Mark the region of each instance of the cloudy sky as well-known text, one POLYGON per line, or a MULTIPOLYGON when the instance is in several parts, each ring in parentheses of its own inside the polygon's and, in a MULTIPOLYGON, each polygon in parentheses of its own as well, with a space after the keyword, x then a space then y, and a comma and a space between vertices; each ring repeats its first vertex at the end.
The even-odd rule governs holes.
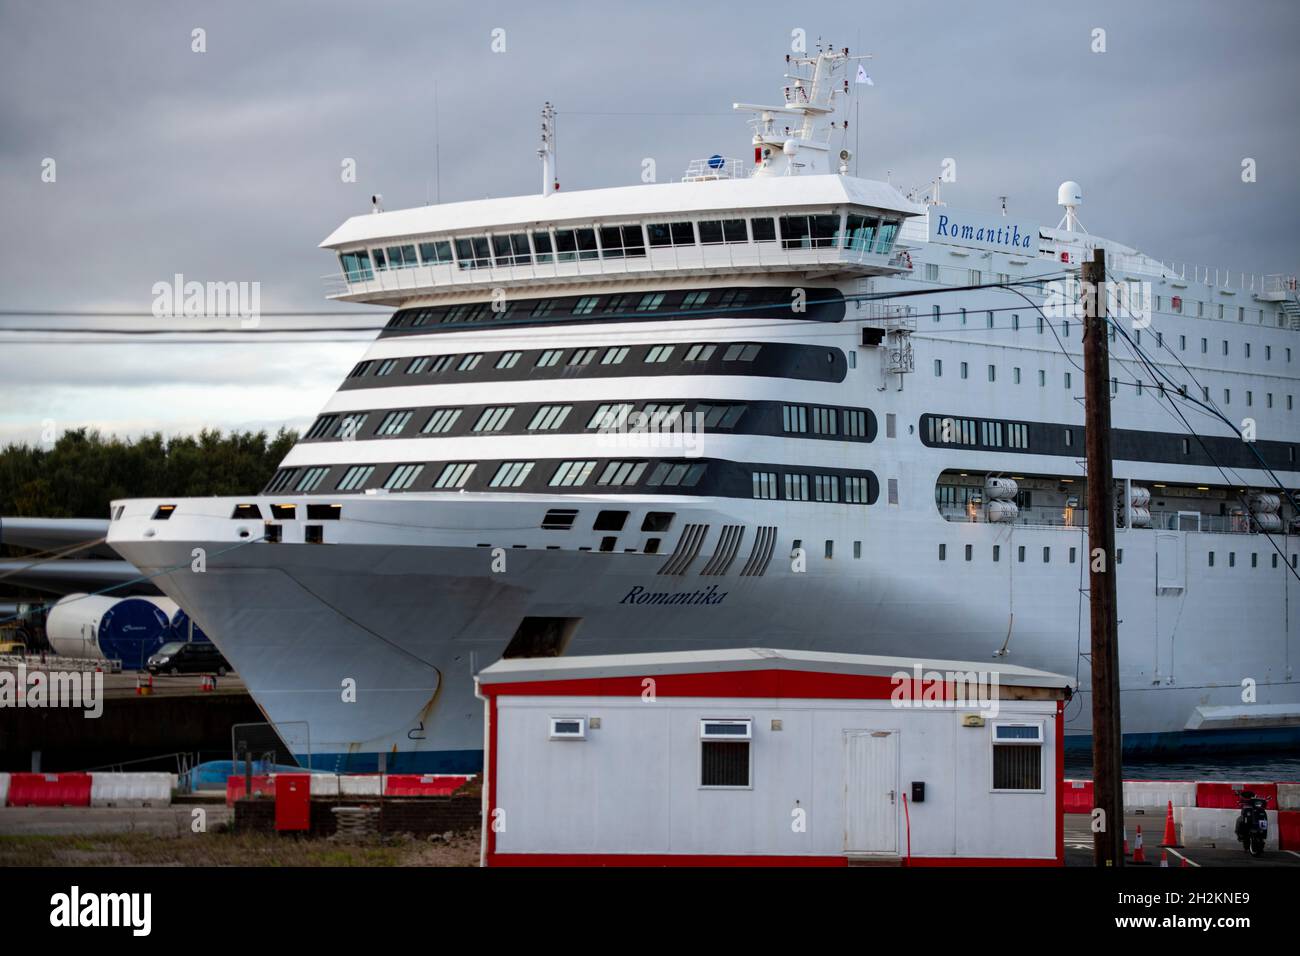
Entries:
MULTIPOLYGON (((893 2, 820 0, 810 5, 747 0, 743 4, 566 2, 167 2, 63 0, 38 4, 0 0, 0 286, 0 327, 84 327, 102 319, 14 314, 23 311, 150 313, 154 283, 173 279, 260 283, 262 311, 323 311, 315 326, 378 322, 323 301, 323 275, 337 266, 316 244, 379 190, 388 208, 532 192, 538 187, 537 113, 546 98, 559 108, 559 174, 565 190, 635 183, 646 157, 655 158, 661 180, 677 176, 692 157, 748 154, 748 129, 730 103, 776 100, 793 29, 874 55, 861 112, 860 173, 908 187, 933 179, 945 157, 956 159, 958 179, 943 195, 953 206, 993 209, 1004 194, 1015 217, 1057 223, 1056 186, 1067 177, 1084 185, 1084 225, 1163 259, 1259 273, 1294 272, 1299 262, 1299 68, 1294 50, 1300 7, 1293 2, 893 2), (1242 159, 1255 159, 1259 181, 1242 183, 1242 159), (357 182, 342 182, 342 163, 355 159, 357 182), (1097 28, 1105 30, 1105 53, 1092 52, 1097 28), (203 29, 206 52, 194 52, 194 30, 203 29), (491 49, 495 30, 504 30, 504 52, 491 49)), ((319 336, 342 341, 79 344, 77 337, 0 332, 0 442, 39 439, 43 430, 90 426, 122 434, 304 425, 365 347, 354 333, 319 336)), ((144 326, 153 320, 114 316, 112 326, 144 326)))

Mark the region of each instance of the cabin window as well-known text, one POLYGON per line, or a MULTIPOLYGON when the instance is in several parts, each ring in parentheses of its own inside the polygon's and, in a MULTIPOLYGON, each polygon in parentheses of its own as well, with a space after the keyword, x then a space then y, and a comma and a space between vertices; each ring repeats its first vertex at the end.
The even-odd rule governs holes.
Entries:
POLYGON ((752 721, 748 719, 700 720, 701 760, 701 787, 736 788, 747 788, 751 785, 750 760, 750 746, 752 739, 752 721))
POLYGON ((497 432, 503 429, 511 417, 514 410, 514 406, 500 406, 485 408, 472 429, 475 432, 497 432))
POLYGON ((359 465, 348 468, 337 485, 335 490, 346 491, 355 490, 363 486, 374 472, 376 466, 359 465))
POLYGON ((732 343, 725 351, 723 357, 723 361, 731 361, 735 360, 748 362, 754 360, 759 353, 761 346, 757 344, 732 343))
POLYGON ((586 427, 590 429, 596 429, 607 430, 624 427, 628 416, 634 406, 630 403, 620 403, 616 404, 601 404, 593 414, 586 427))
POLYGON ((644 360, 647 363, 653 364, 666 362, 672 355, 674 347, 670 345, 662 345, 650 348, 647 353, 644 360))
POLYGON ((560 428, 567 417, 573 406, 569 405, 543 405, 537 411, 528 425, 528 430, 555 430, 560 428))
POLYGON ((570 487, 579 486, 585 483, 597 464, 596 460, 588 460, 584 461, 564 461, 558 465, 549 482, 551 487, 570 487))
POLYGON ((383 484, 384 489, 399 491, 409 489, 424 468, 424 464, 407 464, 397 466, 390 474, 383 484))
POLYGON ((462 410, 458 408, 440 408, 434 410, 430 417, 421 430, 423 434, 442 434, 450 431, 462 414, 462 410))
POLYGON ((436 489, 463 488, 476 468, 476 463, 470 462, 454 462, 446 465, 432 486, 436 489))
POLYGON ((994 722, 992 726, 993 742, 993 790, 1015 792, 1043 790, 1042 768, 1043 729, 1041 724, 1028 723, 994 722))
POLYGON ((776 499, 778 495, 776 473, 753 472, 752 475, 753 497, 757 499, 776 499))
POLYGON ((295 487, 295 491, 304 492, 310 492, 315 490, 322 480, 328 471, 328 466, 307 468, 295 487))
POLYGON ((607 349, 601 358, 600 364, 605 365, 612 365, 621 364, 626 358, 629 353, 629 347, 612 347, 607 349))
POLYGON ((716 346, 711 344, 695 344, 690 347, 686 353, 684 361, 689 362, 706 361, 712 357, 716 350, 716 346))
POLYGON ((412 417, 414 411, 408 410, 394 411, 387 414, 380 424, 375 433, 378 436, 392 436, 400 434, 412 417))
POLYGON ((522 486, 534 466, 534 462, 517 462, 503 462, 488 484, 493 488, 509 488, 522 486))

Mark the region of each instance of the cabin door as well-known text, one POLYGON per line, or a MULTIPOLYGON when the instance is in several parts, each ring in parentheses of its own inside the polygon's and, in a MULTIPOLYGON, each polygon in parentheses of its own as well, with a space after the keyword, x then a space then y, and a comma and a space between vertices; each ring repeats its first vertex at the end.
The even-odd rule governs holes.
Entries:
POLYGON ((882 730, 854 730, 845 732, 845 851, 849 853, 865 853, 894 854, 898 853, 898 732, 882 730))

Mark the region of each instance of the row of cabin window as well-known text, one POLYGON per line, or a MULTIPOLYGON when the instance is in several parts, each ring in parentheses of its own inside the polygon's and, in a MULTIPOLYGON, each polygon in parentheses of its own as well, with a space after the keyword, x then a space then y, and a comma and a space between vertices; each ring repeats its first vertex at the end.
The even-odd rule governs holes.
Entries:
MULTIPOLYGON (((405 362, 401 374, 435 374, 450 370, 462 372, 472 371, 480 365, 486 353, 468 353, 428 356, 364 360, 356 365, 347 377, 359 378, 371 373, 376 377, 391 375, 405 362)), ((541 350, 532 365, 539 368, 559 366, 614 365, 622 364, 630 354, 630 346, 574 348, 565 360, 566 349, 541 350)), ((668 362, 679 347, 684 362, 702 362, 711 360, 720 345, 708 343, 696 343, 688 345, 657 345, 649 347, 641 357, 647 365, 668 362)), ((762 346, 754 343, 730 343, 724 349, 721 360, 751 362, 757 358, 762 346)), ((516 367, 524 355, 522 351, 508 351, 499 354, 494 367, 502 370, 516 367)))
MULTIPOLYGON (((1027 554, 1027 547, 1022 545, 1017 547, 1017 563, 1025 563, 1027 554)), ((967 543, 964 547, 964 560, 972 562, 974 553, 974 546, 967 543)), ((992 561, 997 562, 1001 561, 1002 546, 995 544, 992 548, 992 561)), ((1068 563, 1072 564, 1076 563, 1078 556, 1078 549, 1072 546, 1068 548, 1068 563)), ((938 548, 938 558, 942 561, 947 560, 947 543, 939 543, 938 548)), ((1051 546, 1042 546, 1042 563, 1050 563, 1051 557, 1051 546)), ((1122 563, 1123 557, 1123 548, 1116 549, 1116 564, 1122 563)))
MULTIPOLYGON (((1132 383, 1136 395, 1142 395, 1147 385, 1139 377, 1132 383)), ((1012 367, 1012 384, 1022 384, 1022 371, 1020 367, 1012 367)), ((959 365, 959 377, 964 380, 969 378, 969 364, 963 360, 959 365)), ((997 379, 997 367, 990 363, 987 367, 987 380, 994 383, 997 379)), ((943 359, 934 359, 934 377, 943 377, 943 359)), ((1062 381, 1064 388, 1069 389, 1073 387, 1071 371, 1064 371, 1062 381)), ((1112 396, 1118 396, 1120 380, 1114 376, 1109 384, 1112 396)), ((1038 387, 1047 387, 1047 372, 1039 368, 1038 373, 1038 387)), ((1247 407, 1254 407, 1254 390, 1245 390, 1245 403, 1247 407)), ((1265 397, 1265 407, 1270 409, 1275 407, 1273 392, 1266 392, 1265 397)), ((1289 394, 1285 396, 1285 408, 1289 411, 1294 411, 1294 396, 1289 394)), ((1223 391, 1223 404, 1230 404, 1232 399, 1232 389, 1225 387, 1223 391)), ((1210 386, 1201 385, 1201 389, 1203 401, 1211 401, 1210 386)), ((1166 385, 1162 381, 1153 384, 1162 397, 1166 391, 1166 385)), ((1187 386, 1180 385, 1177 390, 1180 395, 1187 395, 1187 386)))
MULTIPOLYGON (((649 466, 653 464, 645 483, 649 487, 695 487, 704 476, 708 464, 695 462, 599 461, 559 461, 549 481, 551 487, 579 487, 595 474, 595 485, 605 487, 624 487, 637 484, 649 466)), ((300 469, 286 469, 268 486, 267 493, 290 492, 310 493, 317 491, 330 466, 311 466, 300 469)), ((427 488, 435 490, 459 489, 464 487, 477 469, 477 462, 453 462, 444 464, 427 488)), ((489 489, 521 487, 538 463, 533 461, 508 461, 500 463, 488 484, 489 489)), ((392 491, 408 491, 426 470, 426 464, 407 463, 394 466, 379 487, 392 491)), ((364 464, 350 466, 339 479, 334 491, 355 491, 365 486, 379 466, 364 464)))
MULTIPOLYGON (((1194 305, 1195 317, 1206 318, 1205 302, 1201 300, 1188 300, 1180 296, 1170 296, 1168 302, 1169 309, 1165 310, 1166 300, 1163 295, 1156 295, 1152 312, 1176 315, 1192 315, 1194 305)), ((934 282, 940 281, 941 271, 961 275, 961 269, 942 267, 936 263, 925 263, 924 268, 924 280, 934 282)), ((984 284, 982 270, 968 268, 961 280, 969 285, 976 286, 984 284)), ((1127 298, 1121 298, 1120 305, 1121 314, 1130 310, 1126 303, 1137 303, 1142 301, 1139 290, 1127 291, 1127 298)), ((1250 309, 1250 318, 1256 318, 1259 324, 1264 324, 1268 314, 1264 309, 1250 309)), ((1041 294, 1046 290, 1045 280, 1023 284, 1021 288, 1034 289, 1041 294)), ((1010 273, 993 273, 994 282, 1005 285, 1010 284, 1012 277, 1010 273)), ((1229 320, 1228 306, 1223 303, 1217 303, 1217 320, 1229 320)), ((1280 309, 1271 311, 1278 327, 1286 326, 1286 314, 1280 309)), ((1248 319, 1246 306, 1237 306, 1236 321, 1243 323, 1248 319)))
MULTIPOLYGON (((646 403, 639 410, 634 402, 601 404, 584 427, 591 430, 646 430, 668 431, 683 427, 683 415, 689 415, 691 423, 706 428, 733 428, 748 408, 743 404, 698 404, 692 412, 684 413, 685 403, 646 403)), ((345 440, 356 438, 372 412, 334 413, 322 415, 305 435, 305 439, 339 438, 345 440)), ((574 405, 540 405, 527 425, 527 431, 553 431, 562 428, 574 405)), ((483 409, 470 430, 475 433, 498 432, 504 429, 514 414, 517 406, 495 406, 483 409)), ((456 407, 435 408, 420 430, 420 434, 446 434, 458 423, 464 409, 456 407)), ((374 433, 377 438, 399 436, 406 428, 416 410, 404 409, 387 412, 374 433)))
MULTIPOLYGON (((1250 568, 1259 568, 1259 556, 1258 552, 1252 552, 1250 568)), ((1236 554, 1233 550, 1228 553, 1228 567, 1236 567, 1236 554)), ((1276 552, 1271 555, 1271 566, 1274 570, 1279 567, 1279 556, 1276 552)), ((1215 567, 1215 551, 1209 551, 1207 555, 1208 562, 1207 563, 1209 567, 1215 567)), ((1292 554, 1290 558, 1291 567, 1296 570, 1298 562, 1296 554, 1292 554)))
MULTIPOLYGON (((1029 449, 1029 433, 1027 424, 968 418, 945 418, 930 416, 927 420, 927 438, 931 444, 954 444, 1019 449, 1029 449)), ((1072 444, 1072 435, 1067 428, 1066 441, 1067 446, 1072 444)))
MULTIPOLYGON (((527 311, 529 318, 540 319, 555 315, 629 314, 655 312, 664 308, 668 293, 649 292, 640 294, 593 295, 571 299, 561 298, 531 299, 500 303, 488 302, 464 303, 448 307, 402 310, 400 326, 408 328, 419 328, 430 324, 436 319, 438 324, 469 323, 490 319, 497 321, 527 311)), ((725 289, 721 290, 697 290, 685 293, 675 310, 725 310, 739 308, 754 299, 755 306, 788 305, 791 299, 784 290, 725 289)))
POLYGON ((752 491, 754 499, 836 502, 856 504, 867 504, 869 499, 868 479, 864 477, 815 474, 783 473, 783 482, 778 482, 778 474, 774 472, 752 472, 752 491))
MULTIPOLYGON (((1004 310, 984 310, 986 328, 995 328, 995 312, 1004 310)), ((1060 326, 1063 338, 1071 338, 1071 319, 1062 319, 1060 326)), ((957 312, 960 326, 968 326, 969 314, 967 308, 958 308, 957 312)), ((933 304, 931 308, 933 322, 939 322, 944 314, 939 304, 933 304)), ((1244 358, 1249 359, 1253 357, 1253 345, 1249 342, 1242 342, 1242 353, 1244 358)), ((1045 334, 1046 322, 1042 315, 1035 317, 1037 334, 1045 334)), ((1010 327, 1013 332, 1021 329, 1020 314, 1012 313, 1010 327)), ((1209 355, 1209 337, 1200 337, 1200 354, 1209 355)), ((1226 357, 1230 355, 1231 349, 1229 340, 1220 340, 1220 353, 1226 357)), ((1111 321, 1108 325, 1108 337, 1113 343, 1118 338, 1115 323, 1111 321)), ((1162 331, 1153 331, 1157 348, 1164 348, 1164 335, 1162 331)), ((1179 333, 1179 351, 1187 351, 1188 335, 1179 333)), ((1264 344, 1264 359, 1270 362, 1273 358, 1273 345, 1264 344)), ((1133 329, 1134 344, 1142 345, 1142 329, 1133 329)), ((1284 346, 1282 352, 1287 363, 1292 362, 1292 347, 1284 346)))
POLYGON ((400 244, 342 253, 341 262, 348 281, 372 280, 373 272, 427 265, 455 264, 461 270, 585 260, 645 257, 647 248, 770 242, 780 241, 783 249, 842 248, 880 254, 892 251, 900 222, 856 214, 832 214, 744 218, 567 228, 456 237, 450 239, 400 244))

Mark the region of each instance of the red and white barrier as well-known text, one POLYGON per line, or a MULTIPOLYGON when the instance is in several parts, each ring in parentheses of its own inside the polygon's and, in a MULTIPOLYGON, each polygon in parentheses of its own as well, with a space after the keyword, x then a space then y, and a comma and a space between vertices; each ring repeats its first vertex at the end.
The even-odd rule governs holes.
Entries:
POLYGON ((1266 810, 1278 810, 1278 785, 1274 783, 1252 782, 1197 782, 1196 787, 1196 807, 1239 810, 1241 805, 1240 793, 1244 790, 1252 791, 1256 797, 1267 799, 1266 810))
POLYGON ((1185 781, 1125 781, 1123 787, 1125 811, 1139 809, 1164 811, 1171 801, 1174 807, 1196 805, 1197 783, 1185 781))
POLYGON ((85 807, 90 805, 91 775, 83 773, 15 773, 10 775, 6 806, 28 806, 57 807, 62 806, 85 807))
POLYGON ((382 792, 382 779, 380 775, 344 775, 339 777, 339 796, 380 796, 382 792))
POLYGON ((385 775, 383 791, 385 796, 398 797, 448 796, 470 779, 469 775, 436 774, 416 775, 394 775, 385 775))
POLYGON ((340 795, 340 779, 338 775, 332 774, 312 773, 310 781, 310 796, 315 797, 336 797, 340 795))
MULTIPOLYGON (((1181 845, 1188 848, 1208 847, 1231 848, 1241 846, 1234 833, 1239 810, 1221 808, 1181 807, 1175 806, 1174 811, 1175 823, 1179 830, 1181 845)), ((1278 819, 1278 813, 1271 810, 1267 812, 1269 827, 1265 845, 1266 851, 1276 851, 1280 849, 1278 819)))
MULTIPOLYGON (((1146 810, 1164 811, 1170 802, 1175 807, 1198 807, 1206 809, 1240 810, 1240 792, 1249 790, 1266 799, 1268 810, 1300 810, 1300 783, 1159 781, 1125 781, 1122 786, 1125 811, 1146 810)), ((1064 813, 1090 813, 1095 805, 1092 780, 1064 780, 1064 813)))
POLYGON ((170 805, 173 785, 173 775, 165 772, 145 772, 141 773, 92 773, 90 805, 100 807, 141 807, 145 806, 160 807, 170 805))

